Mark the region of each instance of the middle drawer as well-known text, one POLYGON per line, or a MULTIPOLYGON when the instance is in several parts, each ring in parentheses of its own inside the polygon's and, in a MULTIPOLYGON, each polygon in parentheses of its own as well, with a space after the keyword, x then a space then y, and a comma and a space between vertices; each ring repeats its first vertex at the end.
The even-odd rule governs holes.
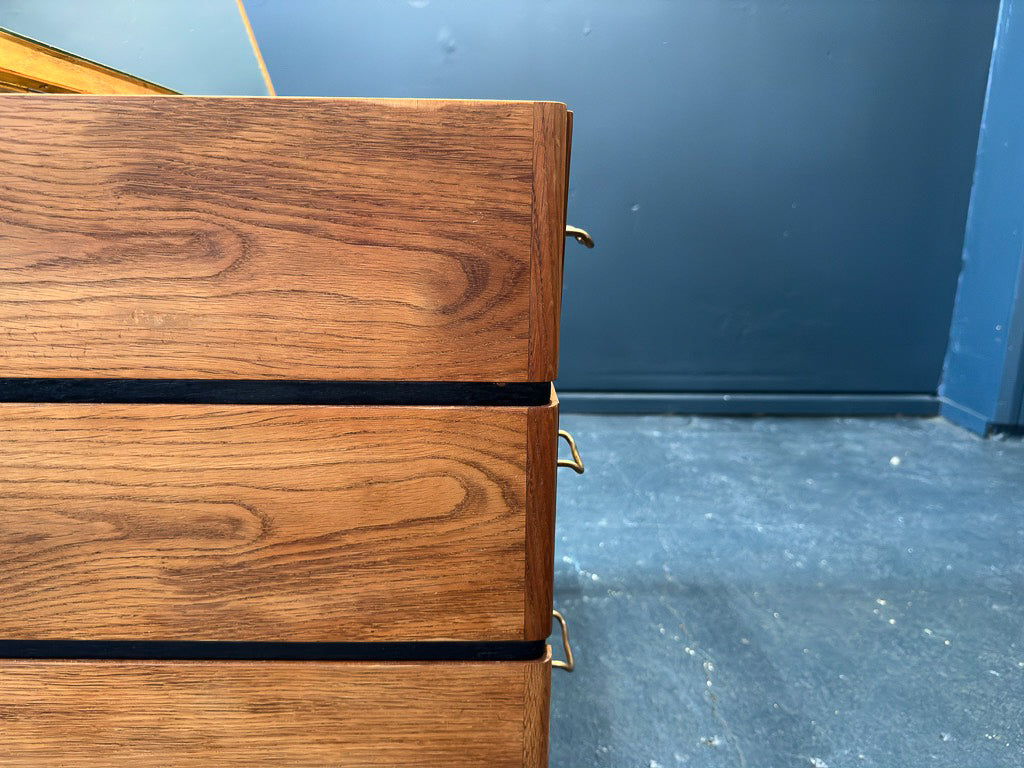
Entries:
POLYGON ((550 625, 557 420, 557 400, 545 406, 515 407, 0 404, 0 639, 276 641, 536 641, 548 636, 550 625))

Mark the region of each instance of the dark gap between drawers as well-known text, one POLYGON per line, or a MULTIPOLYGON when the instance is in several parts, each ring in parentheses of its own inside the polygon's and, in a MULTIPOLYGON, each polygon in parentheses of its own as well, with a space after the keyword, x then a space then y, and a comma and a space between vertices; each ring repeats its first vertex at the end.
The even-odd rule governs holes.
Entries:
POLYGON ((524 642, 513 641, 499 642, 432 641, 424 642, 252 642, 186 641, 126 641, 0 640, 0 658, 15 659, 98 659, 121 660, 230 660, 265 661, 535 661, 546 654, 546 641, 524 642))
POLYGON ((452 382, 359 382, 337 381, 139 379, 0 378, 0 402, 43 403, 174 404, 251 405, 392 405, 415 406, 538 406, 549 404, 550 382, 502 383, 452 382))

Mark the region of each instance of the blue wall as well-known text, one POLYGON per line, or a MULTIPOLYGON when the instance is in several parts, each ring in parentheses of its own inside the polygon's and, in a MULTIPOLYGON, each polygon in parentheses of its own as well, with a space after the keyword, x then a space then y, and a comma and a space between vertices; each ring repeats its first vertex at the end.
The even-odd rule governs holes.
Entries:
MULTIPOLYGON (((1014 303, 1023 291, 1020 265, 1024 187, 1022 35, 1016 1, 1003 6, 985 129, 977 141, 998 0, 521 0, 385 0, 248 0, 249 12, 280 94, 557 99, 576 110, 570 221, 592 230, 600 245, 590 253, 570 244, 564 307, 562 379, 563 401, 595 408, 732 412, 933 411, 958 272, 976 148, 979 159, 964 265, 943 390, 948 415, 976 425, 1020 421, 1024 382, 1019 364, 1024 320, 1014 303)), ((0 0, 0 25, 188 93, 264 93, 264 87, 233 0, 188 0, 166 4, 145 0, 0 0)))
POLYGON ((1003 0, 992 57, 990 77, 978 147, 975 174, 963 254, 963 262, 942 387, 943 415, 982 434, 994 426, 1024 426, 1024 227, 1024 5, 1016 0, 1003 0))
POLYGON ((653 409, 718 410, 808 409, 806 399, 786 399, 787 394, 839 393, 815 402, 826 410, 903 408, 894 392, 935 396, 947 343, 997 7, 997 0, 495 0, 391 0, 387 2, 248 0, 249 14, 279 94, 301 95, 553 99, 565 101, 576 111, 570 221, 591 231, 599 243, 595 252, 570 246, 565 279, 561 390, 688 393, 651 400, 653 409), (735 392, 729 399, 701 394, 735 392))

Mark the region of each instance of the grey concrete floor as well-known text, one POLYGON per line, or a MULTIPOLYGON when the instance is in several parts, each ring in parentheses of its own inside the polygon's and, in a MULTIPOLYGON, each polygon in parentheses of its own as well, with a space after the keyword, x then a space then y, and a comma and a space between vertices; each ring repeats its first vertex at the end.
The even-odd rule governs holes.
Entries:
POLYGON ((564 415, 561 423, 576 435, 588 467, 584 476, 560 472, 554 603, 568 616, 577 663, 576 673, 554 671, 551 750, 552 768, 673 768, 677 766, 779 768, 1024 766, 1024 442, 980 439, 936 419, 743 419, 564 415))

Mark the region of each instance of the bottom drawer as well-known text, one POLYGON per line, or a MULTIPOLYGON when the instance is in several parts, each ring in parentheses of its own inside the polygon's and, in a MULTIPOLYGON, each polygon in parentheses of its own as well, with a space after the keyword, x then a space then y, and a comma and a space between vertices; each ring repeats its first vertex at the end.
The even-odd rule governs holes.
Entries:
POLYGON ((420 766, 540 768, 547 765, 550 657, 532 662, 431 662, 141 661, 0 660, 0 766, 59 765, 68 768, 120 765, 133 766, 420 766))

